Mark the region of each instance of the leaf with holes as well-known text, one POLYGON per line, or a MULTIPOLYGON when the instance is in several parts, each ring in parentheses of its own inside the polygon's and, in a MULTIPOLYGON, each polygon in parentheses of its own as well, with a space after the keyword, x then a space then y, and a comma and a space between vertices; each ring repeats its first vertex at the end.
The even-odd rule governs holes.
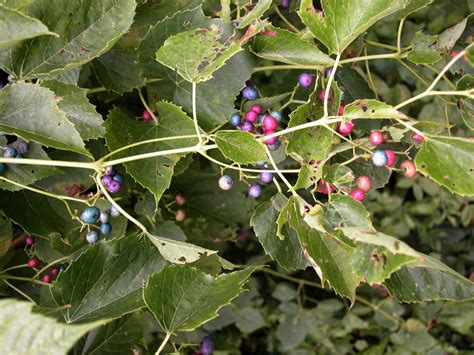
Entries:
POLYGON ((244 291, 243 287, 255 268, 247 268, 243 270, 220 275, 215 277, 189 266, 181 266, 173 265, 166 268, 150 277, 146 286, 143 290, 143 297, 147 306, 156 318, 164 330, 169 334, 179 331, 187 331, 194 330, 202 324, 216 317, 218 310, 230 302, 244 291))
POLYGON ((349 119, 368 118, 366 119, 385 118, 398 118, 403 119, 407 117, 402 113, 386 103, 371 99, 369 100, 357 100, 345 106, 344 111, 344 117, 349 119))
POLYGON ((269 9, 272 3, 272 0, 259 0, 256 5, 252 8, 252 10, 247 13, 240 21, 237 28, 241 29, 246 27, 252 23, 255 20, 259 19, 264 13, 266 11, 269 9))

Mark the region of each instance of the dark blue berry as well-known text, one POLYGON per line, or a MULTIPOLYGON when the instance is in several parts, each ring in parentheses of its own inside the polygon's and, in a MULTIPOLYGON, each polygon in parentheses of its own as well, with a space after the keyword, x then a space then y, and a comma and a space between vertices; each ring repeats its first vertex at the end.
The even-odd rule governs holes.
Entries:
POLYGON ((273 174, 270 172, 266 171, 262 171, 259 176, 259 178, 262 183, 266 184, 270 183, 273 179, 273 174))
POLYGON ((86 235, 86 239, 88 243, 92 244, 97 243, 99 239, 99 235, 97 231, 94 230, 89 232, 86 235))
POLYGON ((113 178, 113 180, 120 182, 122 185, 123 181, 123 176, 120 174, 116 174, 113 178))
POLYGON ((260 197, 260 196, 262 192, 262 186, 256 183, 253 183, 249 185, 248 189, 248 193, 249 197, 256 199, 256 198, 260 197))
POLYGON ((4 163, 0 163, 0 173, 2 173, 6 171, 7 167, 8 166, 4 163))
POLYGON ((304 88, 308 88, 312 85, 313 81, 313 76, 310 74, 306 73, 302 73, 299 77, 299 82, 300 86, 304 88))
POLYGON ((102 235, 107 235, 111 233, 112 227, 110 223, 102 223, 100 227, 100 231, 102 235))
POLYGON ((81 214, 80 218, 84 223, 88 224, 92 224, 96 223, 100 216, 100 211, 97 207, 91 206, 93 207, 87 207, 81 214))
POLYGON ((58 264, 57 266, 60 271, 64 271, 67 267, 67 265, 65 264, 58 264))
POLYGON ((102 212, 101 211, 99 219, 101 223, 108 223, 110 219, 110 214, 106 211, 102 212))
POLYGON ((212 340, 209 336, 204 336, 206 337, 203 337, 200 343, 200 348, 199 350, 202 355, 211 355, 214 349, 214 344, 212 340))
POLYGON ((231 125, 235 126, 236 127, 240 124, 241 118, 241 116, 239 114, 235 113, 233 114, 232 115, 230 121, 229 121, 231 125))
POLYGON ((120 212, 114 205, 110 204, 108 211, 110 213, 111 217, 116 217, 120 216, 121 213, 120 212))
POLYGON ((20 141, 18 144, 17 149, 19 153, 23 154, 27 153, 28 149, 29 149, 29 145, 28 143, 24 141, 20 141))
POLYGON ((233 180, 231 176, 227 175, 222 175, 224 176, 221 176, 218 183, 220 188, 223 190, 229 190, 232 188, 233 184, 233 180))
POLYGON ((4 151, 3 156, 6 158, 16 158, 18 154, 18 152, 16 148, 9 146, 7 146, 4 151))
POLYGON ((257 90, 253 87, 249 86, 247 86, 243 89, 242 94, 243 96, 246 100, 251 101, 255 100, 257 98, 258 94, 257 90))

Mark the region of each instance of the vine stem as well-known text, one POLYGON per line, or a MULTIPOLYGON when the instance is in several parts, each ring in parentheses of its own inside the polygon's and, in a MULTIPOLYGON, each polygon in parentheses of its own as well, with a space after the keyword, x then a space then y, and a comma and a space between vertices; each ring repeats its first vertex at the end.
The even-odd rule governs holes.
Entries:
POLYGON ((397 53, 401 53, 401 43, 402 31, 405 19, 406 18, 402 18, 400 21, 397 36, 397 53))
POLYGON ((331 87, 332 83, 334 79, 338 64, 340 60, 341 55, 339 52, 336 57, 335 62, 332 68, 331 72, 326 89, 324 97, 324 118, 328 117, 328 100, 331 87))
POLYGON ((299 33, 299 30, 283 15, 280 10, 277 4, 276 6, 275 4, 274 8, 277 14, 288 27, 290 29, 294 32, 299 33))
POLYGON ((101 168, 94 162, 87 163, 85 162, 61 161, 57 160, 44 160, 40 159, 18 158, 6 158, 0 157, 0 162, 7 163, 29 165, 51 166, 62 167, 66 167, 87 169, 97 171, 101 168))
POLYGON ((28 295, 22 291, 6 280, 3 280, 4 283, 14 290, 19 294, 26 298, 28 300, 36 306, 38 306, 38 304, 28 295))
POLYGON ((155 354, 155 355, 159 355, 167 343, 171 335, 170 333, 166 333, 166 335, 164 339, 160 345, 158 349, 155 354))
POLYGON ((198 123, 197 114, 196 94, 197 87, 196 89, 196 83, 192 81, 192 107, 193 119, 197 137, 198 137, 198 146, 201 147, 203 142, 203 140, 198 123))
POLYGON ((292 191, 292 186, 283 174, 279 169, 275 162, 267 145, 265 145, 265 149, 268 157, 274 169, 285 184, 288 188, 289 192, 291 189, 292 194, 295 195, 296 195, 296 193, 293 189, 292 191))

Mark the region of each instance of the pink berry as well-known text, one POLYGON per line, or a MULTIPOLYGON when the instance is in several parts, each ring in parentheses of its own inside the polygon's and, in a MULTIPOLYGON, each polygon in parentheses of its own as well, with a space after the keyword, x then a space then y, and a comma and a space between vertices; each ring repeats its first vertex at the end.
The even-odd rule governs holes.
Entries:
POLYGON ((382 144, 383 142, 383 136, 381 132, 379 131, 372 131, 370 134, 370 140, 371 144, 376 146, 382 144))
POLYGON ((412 138, 412 140, 416 143, 421 144, 424 140, 424 136, 421 135, 417 133, 413 133, 412 138))
POLYGON ((256 104, 251 107, 251 111, 255 112, 258 115, 262 114, 263 110, 263 109, 261 105, 256 104))
POLYGON ((388 167, 392 167, 395 163, 397 159, 396 155, 395 154, 392 150, 384 150, 385 154, 386 154, 387 158, 386 166, 388 167))
MULTIPOLYGON (((278 136, 274 136, 276 137, 272 137, 264 141, 265 144, 267 145, 271 145, 277 142, 278 138, 278 136)), ((275 133, 275 131, 269 130, 265 132, 264 135, 267 136, 271 135, 275 133)))
POLYGON ((274 117, 270 115, 266 115, 263 119, 263 129, 266 131, 275 131, 277 127, 277 122, 274 117))
POLYGON ((402 170, 405 177, 411 178, 415 176, 417 172, 417 170, 415 164, 410 160, 406 160, 402 162, 400 166, 402 170))
MULTIPOLYGON (((325 90, 321 90, 319 94, 319 97, 321 101, 324 101, 325 95, 325 90)), ((328 100, 329 102, 332 98, 331 92, 329 90, 328 95, 328 100)))
POLYGON ((357 180, 357 185, 358 189, 364 192, 368 192, 371 188, 371 181, 370 177, 366 176, 359 176, 357 180))
POLYGON ((258 117, 258 114, 254 111, 248 111, 245 115, 245 117, 247 121, 252 123, 256 121, 258 117))
POLYGON ((328 194, 330 192, 328 191, 332 192, 334 191, 334 187, 331 184, 328 184, 322 180, 319 180, 318 185, 318 191, 324 194, 328 194), (329 189, 328 190, 328 185, 329 185, 329 189))
POLYGON ((354 123, 346 121, 347 122, 338 122, 338 127, 339 133, 343 135, 347 135, 351 133, 352 132, 354 127, 354 123))
POLYGON ((175 201, 177 205, 181 206, 185 204, 186 200, 183 194, 181 193, 177 193, 175 196, 175 201))
POLYGON ((345 105, 344 104, 340 104, 338 111, 338 115, 341 116, 344 114, 345 105))
POLYGON ((59 268, 55 267, 53 267, 50 272, 51 275, 53 276, 57 276, 59 273, 59 268))
POLYGON ((148 121, 152 120, 152 117, 149 111, 148 110, 144 110, 143 113, 143 119, 144 121, 148 121))
POLYGON ((361 202, 365 199, 365 195, 364 191, 363 191, 359 189, 356 189, 352 191, 350 195, 355 200, 361 202))
POLYGON ((32 258, 28 260, 28 265, 30 268, 34 268, 38 266, 40 263, 39 259, 35 257, 32 258))
POLYGON ((34 244, 35 240, 33 236, 27 236, 25 240, 25 244, 29 246, 32 246, 34 244))
POLYGON ((47 274, 43 276, 42 279, 43 282, 50 283, 52 279, 51 275, 47 274))

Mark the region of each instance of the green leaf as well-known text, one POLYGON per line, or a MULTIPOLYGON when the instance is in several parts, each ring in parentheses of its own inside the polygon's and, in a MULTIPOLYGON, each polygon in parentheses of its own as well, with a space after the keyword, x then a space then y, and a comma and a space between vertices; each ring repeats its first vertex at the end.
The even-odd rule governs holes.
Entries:
MULTIPOLYGON (((195 131, 193 121, 179 107, 164 101, 156 103, 159 124, 156 125, 152 122, 139 121, 128 116, 118 109, 112 110, 105 124, 106 130, 106 142, 111 151, 118 149, 124 146, 145 140, 185 135, 194 135, 195 131)), ((175 166, 185 154, 171 154, 151 158, 132 161, 124 164, 128 173, 139 183, 153 193, 157 204, 165 190, 169 187, 175 166)), ((190 138, 186 139, 174 139, 136 146, 114 155, 117 159, 128 156, 194 146, 197 142, 197 138, 190 138)))
POLYGON ((257 104, 261 106, 264 111, 268 110, 272 111, 277 109, 282 106, 282 102, 283 102, 289 98, 292 92, 288 92, 279 95, 262 97, 252 101, 246 101, 243 107, 244 111, 250 111, 252 106, 257 104))
POLYGON ((330 201, 328 201, 321 217, 326 229, 335 229, 341 227, 359 227, 370 228, 372 225, 369 214, 364 205, 356 201, 350 196, 336 194, 332 194, 330 201))
POLYGON ((265 251, 272 259, 277 261, 280 266, 287 270, 305 269, 308 265, 307 261, 304 257, 303 252, 297 234, 286 224, 281 231, 284 235, 284 239, 280 239, 277 235, 277 226, 276 221, 281 211, 288 201, 284 195, 277 194, 269 200, 259 205, 256 209, 249 223, 253 228, 258 239, 265 251))
POLYGON ((261 161, 269 161, 263 143, 256 140, 255 136, 248 132, 238 131, 225 131, 221 130, 216 133, 215 141, 219 149, 225 157, 237 163, 244 164, 255 163, 261 161))
POLYGON ((357 100, 347 105, 344 109, 344 117, 349 119, 366 118, 370 119, 381 118, 400 118, 402 119, 407 117, 403 113, 397 110, 390 105, 373 99, 369 99, 365 100, 357 100))
POLYGON ((196 83, 210 80, 214 72, 224 65, 226 61, 237 53, 242 50, 238 41, 233 38, 226 39, 224 44, 223 33, 223 28, 216 25, 212 25, 208 28, 201 28, 185 32, 169 37, 156 53, 156 60, 169 68, 178 72, 185 80, 196 83))
POLYGON ((81 325, 68 325, 61 323, 54 319, 32 312, 32 303, 20 301, 12 299, 4 299, 0 301, 0 342, 2 345, 2 351, 9 354, 66 354, 73 345, 78 340, 87 332, 93 328, 97 327, 99 323, 92 323, 81 325))
MULTIPOLYGON (((474 130, 474 100, 472 99, 464 98, 460 97, 457 104, 459 109, 461 110, 461 116, 465 124, 469 129, 474 130)), ((465 75, 456 83, 456 90, 466 90, 474 88, 474 76, 470 75, 465 75)))
POLYGON ((327 282, 332 289, 337 293, 351 300, 352 304, 355 300, 355 291, 360 282, 360 279, 354 270, 350 262, 352 257, 353 249, 349 246, 335 238, 324 230, 321 226, 319 230, 310 227, 303 219, 301 212, 301 202, 291 196, 291 213, 289 213, 289 222, 291 226, 297 233, 305 253, 321 279, 323 284, 327 282))
POLYGON ((317 12, 313 6, 312 0, 302 0, 300 9, 298 13, 304 23, 315 37, 320 41, 333 53, 342 53, 345 48, 361 34, 379 20, 395 12, 398 8, 398 0, 348 0, 344 1, 330 0, 322 2, 323 13, 317 12))
POLYGON ((25 15, 15 10, 4 7, 0 4, 0 22, 1 26, 0 31, 0 49, 7 47, 21 41, 43 35, 54 35, 54 33, 50 32, 46 26, 40 21, 34 18, 25 15))
POLYGON ((469 301, 467 302, 449 302, 444 305, 442 310, 437 318, 440 323, 447 325, 458 332, 464 335, 468 336, 471 332, 474 325, 474 302, 469 301))
POLYGON ((332 66, 335 61, 322 52, 313 44, 303 39, 295 33, 273 26, 267 26, 266 29, 270 34, 265 33, 257 35, 251 48, 253 53, 262 58, 270 60, 294 65, 317 66, 332 66))
POLYGON ((135 0, 97 0, 90 2, 85 2, 54 0, 39 0, 32 3, 24 9, 25 13, 40 20, 52 31, 60 35, 56 37, 42 37, 25 41, 19 45, 6 48, 0 52, 0 68, 17 78, 28 79, 42 77, 63 72, 82 65, 110 49, 113 45, 127 30, 132 22, 136 5, 135 0))
POLYGON ((0 91, 0 111, 3 113, 0 117, 0 130, 8 134, 12 134, 20 136, 28 141, 34 141, 43 145, 63 150, 69 150, 89 156, 92 155, 84 148, 84 143, 72 123, 67 120, 65 113, 58 108, 54 93, 50 90, 34 84, 22 83, 17 83, 8 85, 0 91))
POLYGON ((244 291, 243 286, 255 268, 248 268, 243 270, 220 275, 216 277, 206 274, 190 266, 181 266, 173 265, 166 268, 150 277, 146 286, 143 290, 143 297, 147 306, 157 319, 161 326, 168 334, 178 331, 187 331, 194 330, 202 324, 216 317, 218 310, 230 302, 244 291))
POLYGON ((165 266, 166 262, 147 239, 139 239, 134 235, 128 237, 100 242, 91 246, 75 260, 71 263, 67 269, 61 273, 51 289, 55 302, 60 306, 71 305, 66 310, 62 312, 65 319, 68 323, 79 322, 88 322, 103 319, 114 319, 144 306, 141 294, 143 286, 148 276, 159 271, 165 266))
POLYGON ((418 170, 426 176, 431 178, 451 191, 463 195, 474 195, 474 141, 470 139, 451 137, 434 136, 434 137, 426 137, 422 145, 415 158, 415 163, 418 170))
POLYGON ((264 13, 266 11, 269 9, 272 3, 272 0, 258 0, 257 4, 255 5, 251 11, 250 11, 241 19, 239 24, 237 28, 241 29, 246 27, 251 24, 254 20, 259 19, 264 13))
POLYGON ((333 184, 337 186, 346 185, 351 183, 355 178, 354 174, 350 168, 344 165, 336 163, 331 165, 324 165, 323 170, 323 179, 325 182, 333 184))
MULTIPOLYGON (((60 173, 61 171, 55 167, 47 166, 33 166, 25 164, 8 164, 7 170, 0 176, 0 189, 4 189, 12 191, 19 191, 21 188, 2 180, 1 179, 3 177, 21 184, 24 185, 30 185, 39 180, 51 175, 60 173)), ((31 143, 25 157, 31 159, 51 160, 41 147, 35 143, 31 143)), ((17 146, 16 143, 10 146, 17 146)))
POLYGON ((390 293, 397 300, 401 302, 422 302, 440 300, 456 300, 458 301, 474 299, 474 283, 459 274, 441 262, 429 256, 424 255, 424 259, 408 265, 393 274, 384 283, 390 293))
POLYGON ((49 80, 41 82, 41 86, 48 88, 54 92, 59 98, 58 107, 65 112, 68 120, 72 122, 79 133, 84 140, 95 139, 103 136, 105 132, 101 115, 97 113, 95 108, 89 101, 86 96, 87 90, 71 84, 67 84, 56 80, 49 80))
POLYGON ((439 34, 437 41, 437 48, 440 50, 445 50, 449 52, 451 51, 455 44, 461 36, 465 30, 468 18, 465 19, 453 26, 448 28, 439 34))
POLYGON ((143 314, 142 312, 134 312, 136 313, 129 314, 100 327, 93 331, 88 333, 84 340, 84 344, 80 350, 81 354, 86 354, 90 355, 95 354, 129 353, 133 350, 135 344, 139 344, 143 342, 143 333, 144 329, 143 314))
POLYGON ((400 9, 397 13, 397 18, 402 19, 406 17, 414 12, 418 11, 420 9, 425 7, 433 2, 433 0, 402 0, 400 3, 400 9))
POLYGON ((412 42, 412 50, 408 54, 407 59, 416 64, 433 64, 437 62, 441 59, 441 56, 437 49, 435 44, 436 40, 436 36, 425 35, 420 32, 417 32, 412 42))

